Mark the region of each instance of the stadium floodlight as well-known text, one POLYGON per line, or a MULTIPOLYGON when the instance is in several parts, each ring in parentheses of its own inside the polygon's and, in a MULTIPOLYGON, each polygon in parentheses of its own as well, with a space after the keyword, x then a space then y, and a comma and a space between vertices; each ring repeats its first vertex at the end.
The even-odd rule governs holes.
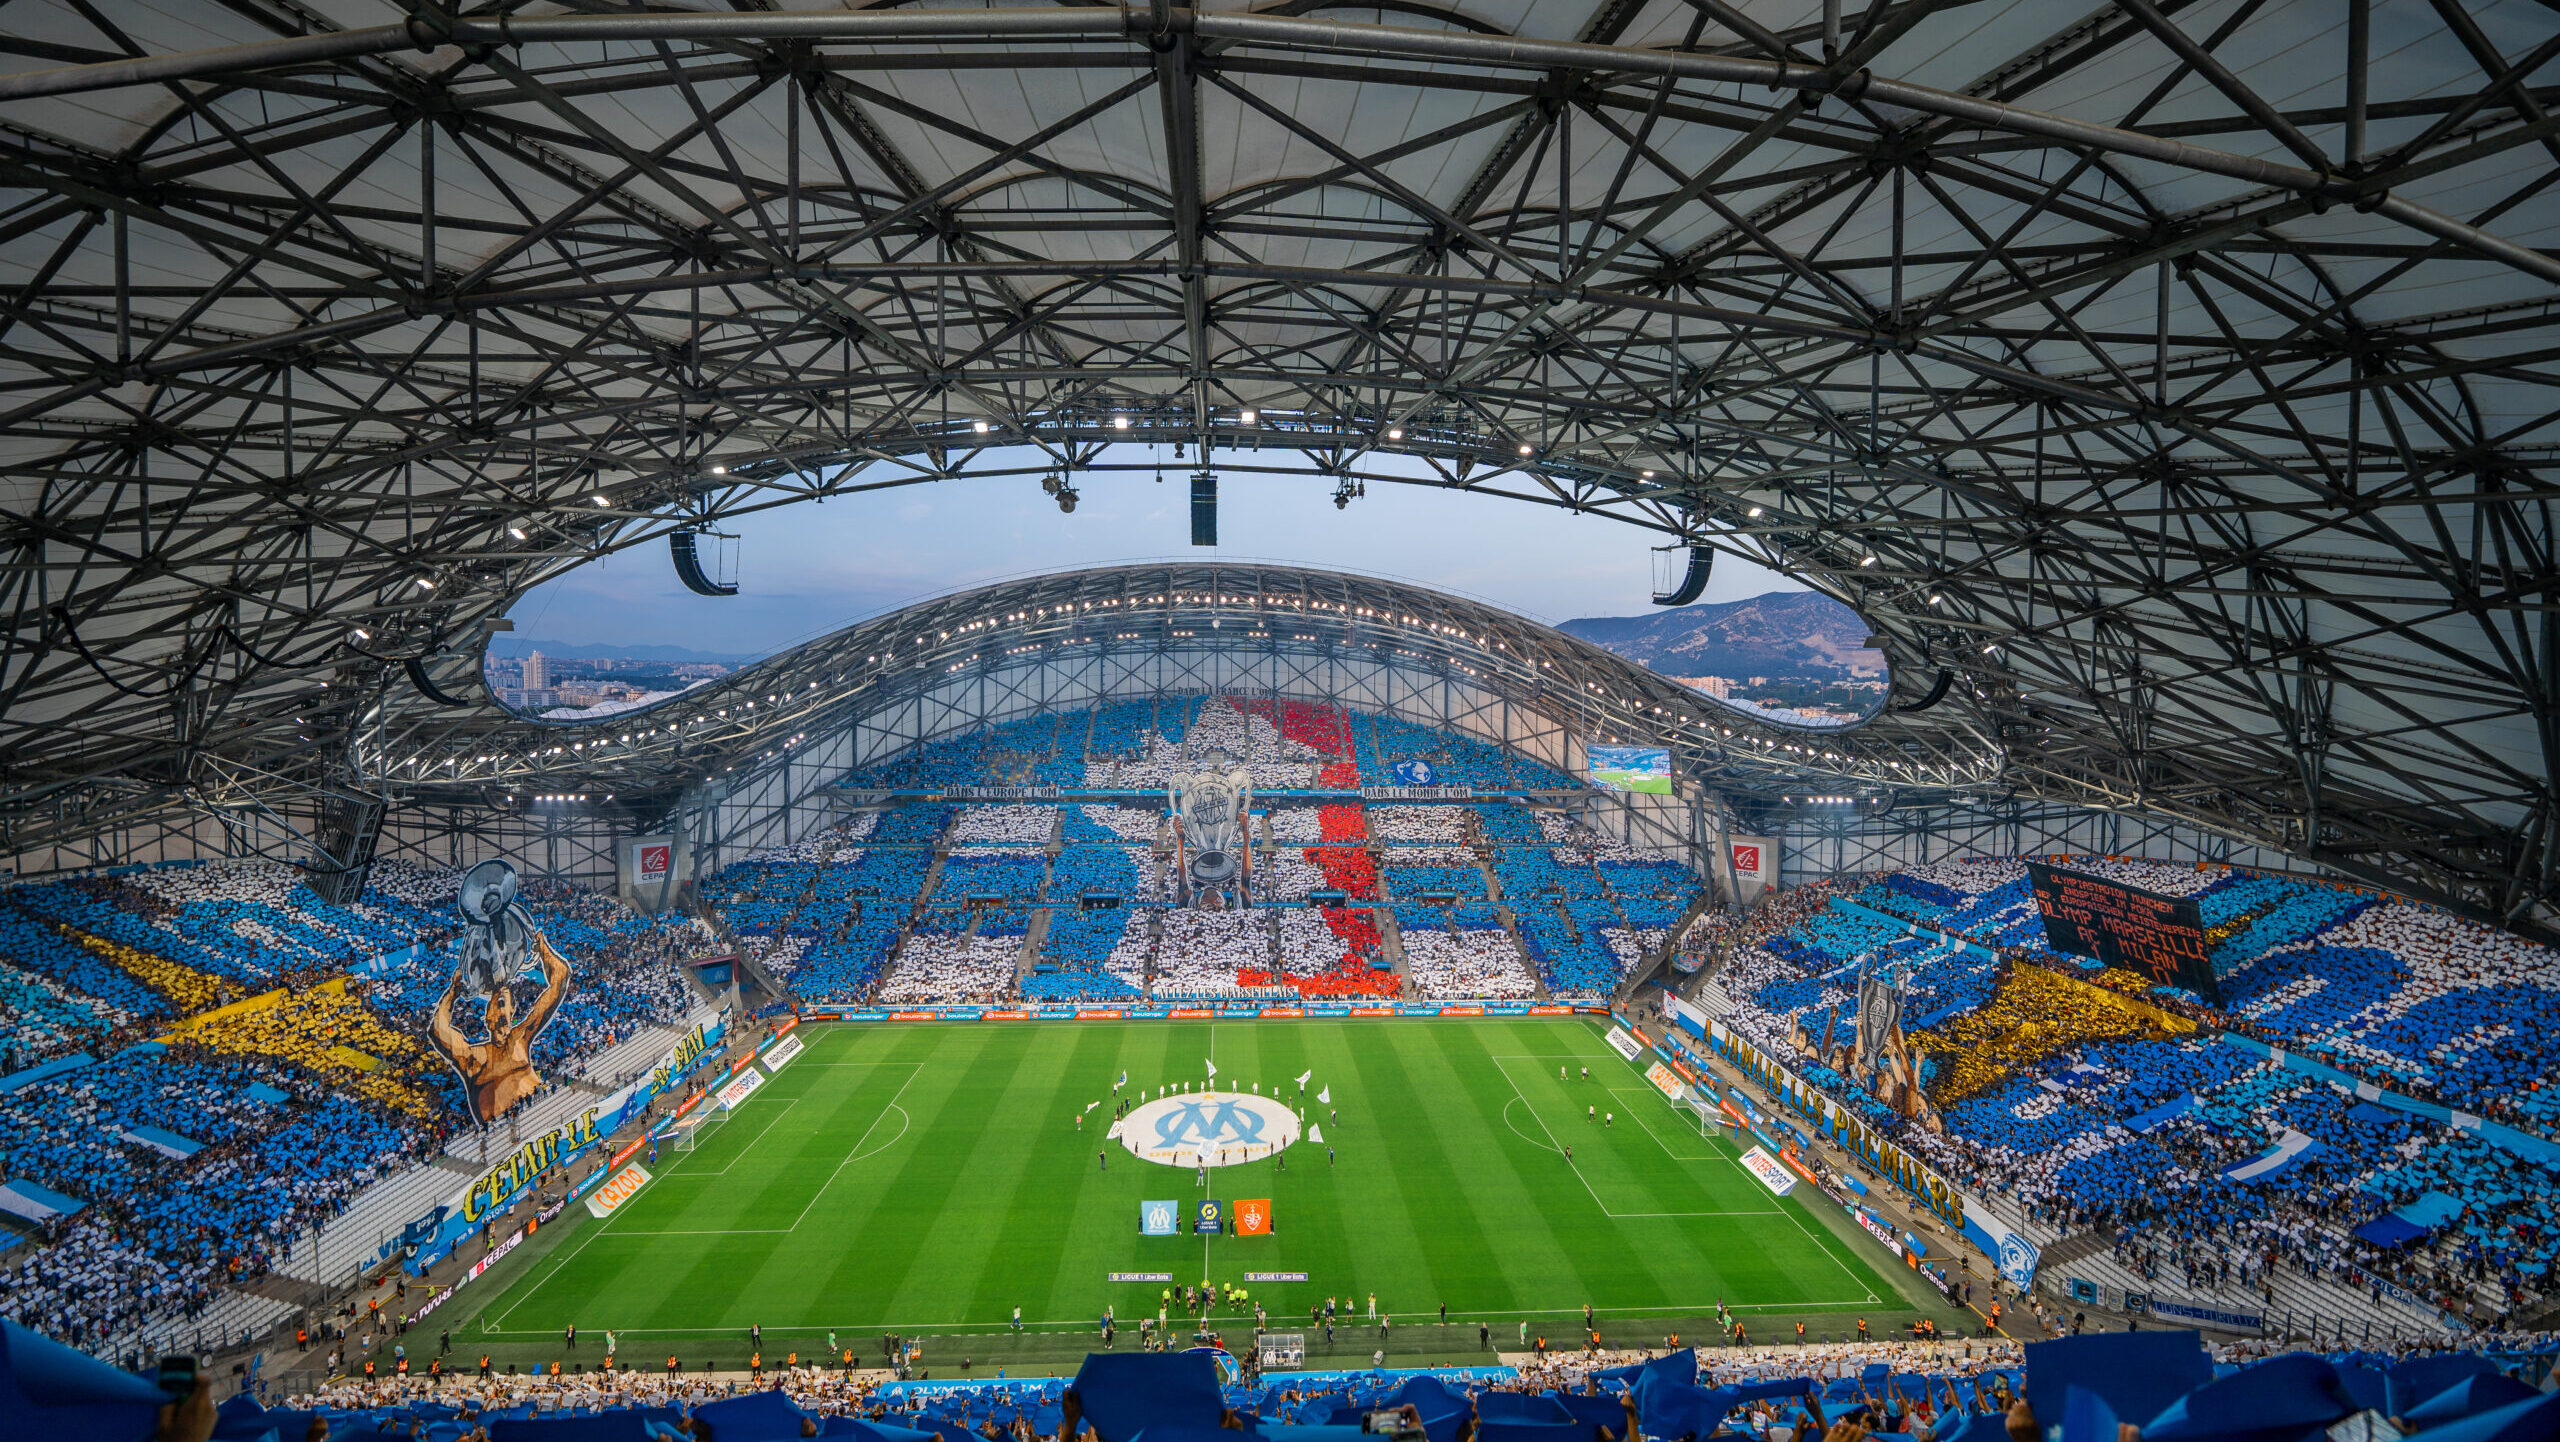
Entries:
POLYGON ((1534 448, 1530 443, 1524 442, 1517 447, 1519 456, 1526 457, 1534 455, 1534 448))
POLYGON ((722 464, 714 464, 709 469, 709 473, 714 476, 725 476, 727 473, 727 468, 722 464))
POLYGON ((1863 567, 1874 567, 1878 562, 1878 557, 1872 554, 1864 557, 1859 564, 1863 567))
POLYGON ((1400 427, 1391 427, 1387 432, 1387 438, 1391 441, 1401 441, 1404 437, 1404 430, 1400 427))
POLYGON ((1240 413, 1239 420, 1241 425, 1250 427, 1258 424, 1258 411, 1253 408, 1245 408, 1240 413))
POLYGON ((1763 508, 1755 505, 1749 508, 1748 512, 1748 516, 1752 518, 1760 518, 1763 514, 1763 508))
POLYGON ((352 629, 353 638, 359 641, 369 641, 371 637, 369 631, 360 626, 352 629))
POLYGON ((423 589, 431 590, 435 588, 435 583, 432 579, 424 577, 419 577, 416 581, 417 586, 423 589))
POLYGON ((520 542, 526 539, 526 531, 520 526, 512 525, 508 527, 508 532, 511 538, 520 542))
POLYGON ((982 435, 990 433, 991 428, 990 423, 984 420, 978 420, 972 423, 974 433, 982 435))
POLYGON ((1129 417, 1124 414, 1115 414, 1112 421, 1113 429, 1123 431, 1129 429, 1130 423, 1129 417))

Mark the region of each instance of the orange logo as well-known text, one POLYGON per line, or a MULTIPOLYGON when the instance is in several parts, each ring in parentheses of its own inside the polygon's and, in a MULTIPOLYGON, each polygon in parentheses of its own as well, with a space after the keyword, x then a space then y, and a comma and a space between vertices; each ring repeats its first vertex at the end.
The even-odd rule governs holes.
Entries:
POLYGON ((1268 1235, 1270 1231, 1270 1201, 1266 1199, 1239 1200, 1233 1205, 1237 1235, 1268 1235))

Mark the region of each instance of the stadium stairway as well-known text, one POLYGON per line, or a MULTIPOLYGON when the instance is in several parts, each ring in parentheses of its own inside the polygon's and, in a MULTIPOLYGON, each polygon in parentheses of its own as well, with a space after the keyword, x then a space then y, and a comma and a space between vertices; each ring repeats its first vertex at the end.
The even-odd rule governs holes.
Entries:
POLYGON ((202 1312, 192 1318, 155 1322, 128 1335, 112 1338, 97 1350, 104 1355, 188 1353, 202 1355, 249 1346, 306 1309, 302 1306, 252 1292, 226 1289, 202 1312))
POLYGON ((275 1270, 286 1276, 325 1286, 341 1285, 378 1259, 383 1244, 397 1239, 406 1226, 457 1194, 478 1171, 462 1171, 435 1164, 423 1164, 383 1180, 353 1197, 345 1210, 320 1226, 316 1241, 309 1232, 301 1234, 275 1270))
POLYGON ((2112 1235, 2092 1232, 2065 1237, 2044 1222, 2011 1220, 2011 1225, 2038 1245, 2040 1252, 2036 1280, 2037 1289, 2069 1306, 2069 1281, 2076 1279, 2097 1285, 2104 1305, 2120 1309, 2127 1292, 2231 1313, 2263 1315, 2269 1336, 2319 1336, 2353 1345, 2371 1337, 2448 1337, 2455 1334, 2435 1308, 2411 1305, 2387 1294, 2377 1304, 2371 1292, 2340 1279, 2310 1276, 2283 1264, 2266 1274, 2266 1287, 2190 1283, 2182 1272, 2165 1264, 2156 1278, 2146 1278, 2114 1254, 2112 1235))
POLYGON ((651 1026, 589 1059, 580 1070, 580 1079, 606 1089, 617 1088, 655 1068, 683 1036, 719 1016, 718 1006, 701 1006, 678 1027, 651 1026))

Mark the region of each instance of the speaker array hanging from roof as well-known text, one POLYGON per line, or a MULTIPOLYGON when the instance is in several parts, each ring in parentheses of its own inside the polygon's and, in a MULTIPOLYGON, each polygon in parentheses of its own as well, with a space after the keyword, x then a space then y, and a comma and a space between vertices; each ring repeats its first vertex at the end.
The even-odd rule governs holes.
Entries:
MULTIPOLYGON (((1708 545, 1693 543, 1689 547, 1686 571, 1677 586, 1669 593, 1657 593, 1652 598, 1654 605, 1670 607, 1684 606, 1697 600, 1707 586, 1713 565, 1714 553, 1708 545)), ((1676 547, 1665 547, 1656 549, 1672 550, 1676 547)))
POLYGON ((697 545, 697 536, 711 535, 718 539, 735 539, 697 529, 681 529, 670 533, 671 557, 679 578, 690 591, 707 596, 735 596, 740 589, 734 581, 724 582, 713 579, 703 568, 697 545))
POLYGON ((1191 477, 1191 544, 1195 546, 1217 546, 1217 479, 1215 473, 1204 469, 1191 477))

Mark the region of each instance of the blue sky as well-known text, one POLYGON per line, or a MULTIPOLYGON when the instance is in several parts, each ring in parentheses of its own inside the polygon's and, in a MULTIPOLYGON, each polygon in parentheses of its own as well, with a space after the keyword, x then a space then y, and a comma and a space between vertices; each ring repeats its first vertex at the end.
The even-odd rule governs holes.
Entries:
MULTIPOLYGON (((1077 512, 1063 515, 1032 476, 956 479, 816 504, 796 503, 724 525, 738 535, 740 596, 697 597, 677 583, 663 543, 639 547, 536 588, 511 609, 516 639, 575 644, 663 644, 722 654, 760 655, 926 595, 1002 576, 1137 559, 1223 555, 1375 572, 1469 594, 1546 621, 1649 610, 1657 535, 1608 519, 1511 501, 1373 481, 1368 495, 1337 511, 1323 478, 1222 474, 1219 549, 1188 546, 1188 468, 1169 460, 1161 486, 1146 475, 1080 474, 1077 512)), ((1785 577, 1726 556, 1703 600, 1719 601, 1802 587, 1785 577)), ((1145 448, 1128 447, 1125 459, 1146 462, 1145 448)))

